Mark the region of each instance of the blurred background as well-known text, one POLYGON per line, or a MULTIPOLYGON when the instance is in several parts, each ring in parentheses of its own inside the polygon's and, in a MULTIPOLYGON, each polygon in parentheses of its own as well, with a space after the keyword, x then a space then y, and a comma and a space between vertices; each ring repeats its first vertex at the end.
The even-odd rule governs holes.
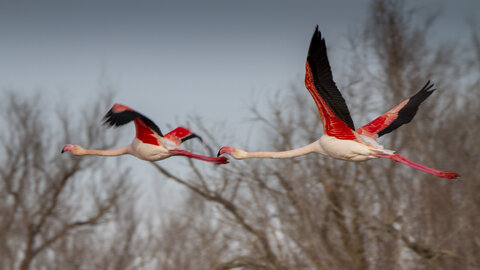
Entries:
MULTIPOLYGON (((0 128, 0 269, 480 269, 480 231, 479 134, 480 102, 480 2, 473 0, 451 1, 352 0, 332 1, 90 1, 70 2, 49 0, 45 1, 0 1, 0 128), (102 125, 101 119, 115 101, 130 106, 155 121, 164 133, 182 124, 202 136, 215 149, 226 144, 252 151, 282 151, 305 145, 321 137, 322 127, 317 110, 303 83, 304 65, 311 36, 317 23, 326 41, 333 74, 358 128, 417 92, 430 79, 438 90, 421 106, 413 122, 380 139, 382 144, 421 164, 461 174, 460 180, 443 180, 386 159, 354 164, 314 155, 285 160, 233 160, 223 167, 177 157, 153 164, 129 156, 113 158, 60 156, 63 145, 70 142, 89 148, 107 149, 129 144, 134 136, 133 125, 111 130, 102 125)), ((197 153, 208 154, 201 144, 192 140, 183 146, 197 153)))

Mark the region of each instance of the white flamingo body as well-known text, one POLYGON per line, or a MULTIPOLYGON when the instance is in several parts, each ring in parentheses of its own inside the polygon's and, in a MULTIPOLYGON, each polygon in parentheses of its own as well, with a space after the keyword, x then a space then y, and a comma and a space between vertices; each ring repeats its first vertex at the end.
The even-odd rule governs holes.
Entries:
POLYGON ((140 159, 148 161, 157 161, 165 159, 172 156, 173 154, 169 152, 169 151, 165 146, 161 145, 156 145, 144 143, 140 140, 135 137, 132 143, 129 148, 131 154, 140 159))
POLYGON ((416 113, 421 103, 434 92, 433 85, 429 80, 422 89, 410 98, 405 100, 391 110, 358 129, 354 129, 354 124, 347 106, 334 81, 327 55, 325 41, 321 36, 317 26, 311 41, 306 63, 305 85, 314 100, 322 120, 324 134, 316 141, 306 146, 291 150, 278 152, 247 152, 241 149, 229 146, 222 147, 217 155, 228 154, 236 159, 257 158, 290 158, 311 153, 316 153, 347 161, 363 161, 382 157, 391 159, 395 161, 437 176, 451 179, 458 178, 458 174, 448 171, 441 171, 418 164, 391 150, 387 150, 377 142, 377 138, 386 134, 411 121, 416 113))
MULTIPOLYGON (((324 154, 332 157, 338 159, 352 161, 363 161, 375 158, 378 158, 373 155, 384 151, 380 149, 375 149, 375 147, 364 142, 363 143, 355 141, 349 140, 343 140, 327 135, 322 135, 318 141, 322 150, 327 154, 324 154)), ((323 154, 322 152, 317 153, 323 154)))

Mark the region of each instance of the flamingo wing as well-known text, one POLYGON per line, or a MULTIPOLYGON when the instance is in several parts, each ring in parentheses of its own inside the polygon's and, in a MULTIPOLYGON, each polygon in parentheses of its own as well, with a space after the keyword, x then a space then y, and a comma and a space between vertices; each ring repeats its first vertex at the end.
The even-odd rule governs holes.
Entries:
POLYGON ((336 85, 333 79, 331 68, 329 63, 325 41, 322 37, 317 25, 310 44, 306 64, 306 70, 305 81, 306 87, 312 96, 319 110, 324 128, 324 133, 331 136, 341 139, 352 140, 356 139, 354 132, 354 124, 347 106, 343 97, 336 85))
POLYGON ((136 137, 144 143, 156 145, 160 145, 158 138, 163 136, 158 126, 151 120, 145 116, 126 106, 121 104, 114 104, 112 108, 108 111, 104 118, 104 123, 109 126, 113 126, 117 127, 128 123, 134 121, 136 129, 136 137))
POLYGON ((186 141, 195 138, 199 139, 202 144, 206 147, 210 154, 211 155, 213 156, 213 151, 209 145, 205 143, 203 139, 199 136, 188 129, 183 127, 178 127, 176 128, 165 135, 165 138, 175 143, 177 146, 186 141))
POLYGON ((421 90, 414 95, 407 99, 402 102, 386 113, 378 117, 369 123, 362 127, 357 130, 357 133, 368 136, 374 138, 379 137, 391 132, 401 126, 410 122, 416 114, 421 103, 429 97, 436 89, 432 87, 435 85, 429 81, 428 81, 421 90))

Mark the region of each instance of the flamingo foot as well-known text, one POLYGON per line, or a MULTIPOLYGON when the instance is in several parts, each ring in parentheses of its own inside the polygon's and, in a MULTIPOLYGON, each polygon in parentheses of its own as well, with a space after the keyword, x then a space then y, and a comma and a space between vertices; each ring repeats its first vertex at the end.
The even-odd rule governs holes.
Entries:
POLYGON ((448 171, 439 171, 439 172, 438 176, 441 177, 451 179, 455 179, 460 177, 460 175, 454 172, 448 171))
POLYGON ((227 158, 223 157, 212 157, 195 154, 185 150, 180 150, 176 149, 178 150, 169 150, 169 152, 175 154, 175 155, 179 155, 186 156, 186 157, 200 160, 217 164, 225 164, 229 163, 227 158))

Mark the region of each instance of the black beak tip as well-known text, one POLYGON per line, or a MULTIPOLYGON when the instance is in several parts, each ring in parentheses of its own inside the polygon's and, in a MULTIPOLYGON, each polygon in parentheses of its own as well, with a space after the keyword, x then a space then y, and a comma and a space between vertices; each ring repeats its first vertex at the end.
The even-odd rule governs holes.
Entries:
POLYGON ((61 153, 62 154, 65 152, 62 148, 61 153))
POLYGON ((220 157, 221 154, 220 151, 217 153, 217 157, 220 157))

